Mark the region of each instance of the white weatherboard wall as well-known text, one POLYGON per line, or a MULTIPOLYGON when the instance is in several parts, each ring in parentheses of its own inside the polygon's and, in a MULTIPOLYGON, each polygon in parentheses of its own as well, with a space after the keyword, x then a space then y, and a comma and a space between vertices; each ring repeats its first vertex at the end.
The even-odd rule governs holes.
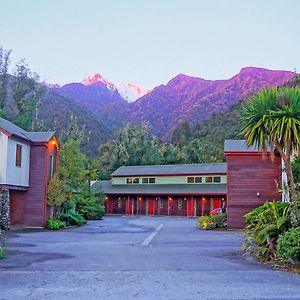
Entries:
POLYGON ((18 186, 22 186, 29 187, 29 174, 30 152, 30 145, 20 142, 10 138, 8 138, 7 153, 7 159, 6 182, 3 184, 18 186), (21 162, 22 160, 21 166, 16 166, 16 145, 18 144, 22 145, 22 157, 21 162))
POLYGON ((2 133, 0 133, 0 184, 4 184, 6 182, 7 164, 7 158, 8 140, 8 136, 2 133))

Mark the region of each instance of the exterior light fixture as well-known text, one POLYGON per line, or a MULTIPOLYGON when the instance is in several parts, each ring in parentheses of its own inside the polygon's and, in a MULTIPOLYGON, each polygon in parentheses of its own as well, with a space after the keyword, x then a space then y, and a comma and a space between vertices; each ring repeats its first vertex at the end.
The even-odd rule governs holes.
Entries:
POLYGON ((258 197, 260 197, 261 195, 258 191, 256 195, 258 197))

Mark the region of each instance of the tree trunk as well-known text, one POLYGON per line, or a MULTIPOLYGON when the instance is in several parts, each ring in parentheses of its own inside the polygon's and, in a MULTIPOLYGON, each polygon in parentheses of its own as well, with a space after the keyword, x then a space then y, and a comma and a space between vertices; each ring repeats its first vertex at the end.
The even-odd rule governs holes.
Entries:
POLYGON ((294 181, 293 174, 292 170, 291 163, 290 159, 287 159, 285 166, 288 184, 289 190, 289 194, 291 209, 291 224, 294 228, 295 227, 299 226, 299 219, 297 203, 297 195, 294 181))
POLYGON ((50 218, 53 219, 54 217, 54 207, 52 204, 50 207, 50 218))

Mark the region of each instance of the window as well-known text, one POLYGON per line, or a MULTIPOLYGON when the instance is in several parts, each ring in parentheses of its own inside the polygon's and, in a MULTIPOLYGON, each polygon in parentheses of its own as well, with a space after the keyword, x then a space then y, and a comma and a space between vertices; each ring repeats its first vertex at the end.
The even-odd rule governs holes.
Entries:
POLYGON ((16 146, 16 166, 21 167, 22 161, 22 145, 18 144, 16 146))
POLYGON ((178 199, 178 209, 182 209, 182 199, 178 199))
POLYGON ((155 178, 142 178, 142 183, 144 184, 148 184, 155 183, 155 178))
POLYGON ((195 183, 202 183, 202 177, 195 177, 195 183))
POLYGON ((50 155, 49 160, 49 180, 53 177, 54 167, 54 159, 53 155, 50 155))
POLYGON ((195 182, 195 178, 193 177, 187 177, 187 183, 194 183, 195 182))
POLYGON ((122 199, 120 198, 118 198, 118 208, 121 208, 122 206, 122 199))
POLYGON ((219 176, 215 176, 213 179, 214 183, 220 183, 221 181, 221 177, 219 176))
POLYGON ((164 200, 160 200, 160 208, 164 208, 164 200))
POLYGON ((133 183, 135 184, 139 184, 139 178, 133 178, 133 183))
POLYGON ((140 182, 139 178, 127 178, 126 181, 127 184, 139 184, 140 182))
POLYGON ((212 183, 212 177, 208 176, 205 178, 205 182, 208 183, 212 183))
POLYGON ((155 183, 155 178, 149 178, 149 183, 155 183))

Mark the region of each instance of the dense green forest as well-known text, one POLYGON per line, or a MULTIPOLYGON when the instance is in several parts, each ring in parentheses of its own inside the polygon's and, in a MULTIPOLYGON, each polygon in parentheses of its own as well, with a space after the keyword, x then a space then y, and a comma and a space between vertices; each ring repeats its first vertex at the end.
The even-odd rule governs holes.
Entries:
POLYGON ((101 178, 109 178, 110 173, 120 166, 125 165, 147 165, 158 164, 191 163, 216 162, 221 162, 225 161, 223 149, 225 139, 235 139, 240 138, 239 134, 240 130, 239 119, 240 104, 234 106, 229 110, 223 113, 214 113, 211 119, 192 127, 186 122, 179 125, 175 130, 170 143, 162 142, 151 134, 151 128, 145 123, 140 126, 129 124, 118 132, 116 139, 100 146, 99 149, 100 156, 94 160, 94 167, 102 171, 99 174, 101 178))

